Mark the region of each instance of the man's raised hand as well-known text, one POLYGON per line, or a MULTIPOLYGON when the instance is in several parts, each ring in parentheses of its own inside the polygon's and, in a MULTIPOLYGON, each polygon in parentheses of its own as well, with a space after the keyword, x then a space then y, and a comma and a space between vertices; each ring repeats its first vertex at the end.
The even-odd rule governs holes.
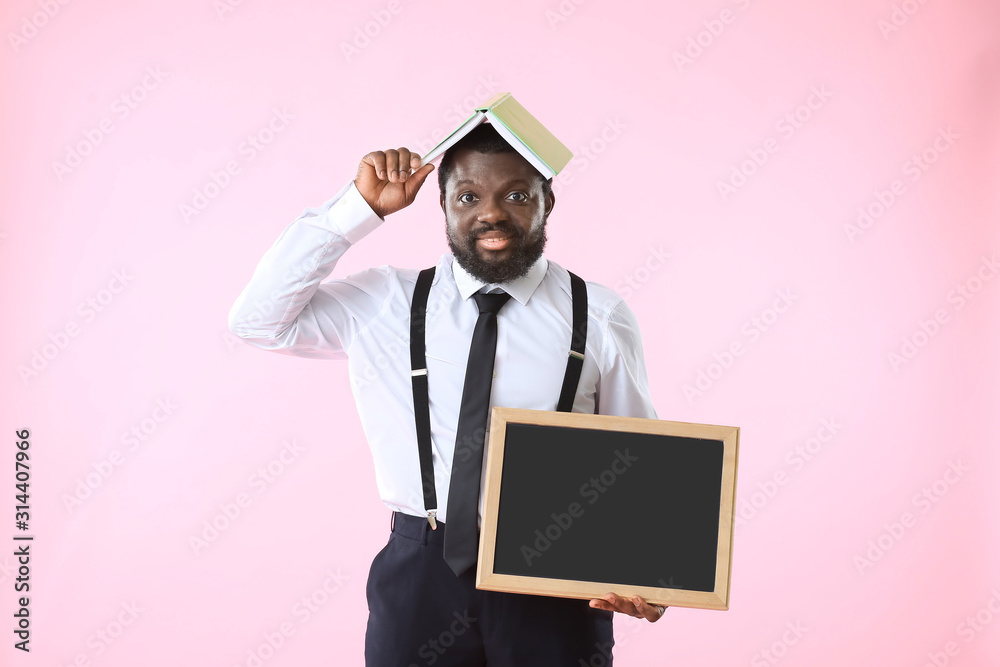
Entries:
POLYGON ((420 167, 420 156, 403 147, 397 150, 374 151, 365 155, 360 164, 355 182, 357 189, 374 211, 383 218, 411 204, 424 181, 434 168, 431 163, 420 167))

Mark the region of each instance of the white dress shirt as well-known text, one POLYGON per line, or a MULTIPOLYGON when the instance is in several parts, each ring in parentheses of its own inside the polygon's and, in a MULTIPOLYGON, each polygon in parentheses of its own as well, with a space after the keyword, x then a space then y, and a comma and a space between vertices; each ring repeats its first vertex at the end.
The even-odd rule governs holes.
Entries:
MULTIPOLYGON (((380 496, 389 509, 425 517, 415 429, 409 351, 410 307, 418 270, 382 266, 323 283, 348 248, 383 223, 351 182, 321 207, 307 210, 288 226, 265 255, 228 315, 231 332, 257 347, 303 357, 348 360, 352 390, 372 454, 380 496)), ((491 405, 555 411, 570 349, 572 309, 568 271, 542 256, 522 278, 501 285, 513 297, 498 314, 498 338, 491 405)), ((470 296, 486 285, 466 272, 448 252, 439 259, 427 306, 426 348, 433 461, 438 503, 438 521, 447 522, 448 490, 467 360, 479 308, 470 296)), ((634 315, 617 292, 588 281, 588 332, 585 357, 574 412, 657 418, 649 396, 639 328, 634 315)))

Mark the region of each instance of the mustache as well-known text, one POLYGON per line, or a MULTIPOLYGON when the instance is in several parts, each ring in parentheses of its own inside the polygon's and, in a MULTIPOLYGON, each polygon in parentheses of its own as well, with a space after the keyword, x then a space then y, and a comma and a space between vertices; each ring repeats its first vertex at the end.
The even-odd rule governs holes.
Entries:
POLYGON ((490 232, 496 232, 518 239, 524 235, 521 229, 507 222, 500 222, 496 223, 482 223, 474 231, 470 232, 469 238, 472 242, 490 232))

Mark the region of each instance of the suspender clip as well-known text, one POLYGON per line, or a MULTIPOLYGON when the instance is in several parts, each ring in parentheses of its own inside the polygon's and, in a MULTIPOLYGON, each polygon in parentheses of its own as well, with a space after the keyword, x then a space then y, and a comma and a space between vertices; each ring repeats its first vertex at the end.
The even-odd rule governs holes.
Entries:
POLYGON ((436 519, 437 509, 433 510, 429 510, 428 513, 427 519, 430 525, 432 530, 437 530, 437 524, 436 519))

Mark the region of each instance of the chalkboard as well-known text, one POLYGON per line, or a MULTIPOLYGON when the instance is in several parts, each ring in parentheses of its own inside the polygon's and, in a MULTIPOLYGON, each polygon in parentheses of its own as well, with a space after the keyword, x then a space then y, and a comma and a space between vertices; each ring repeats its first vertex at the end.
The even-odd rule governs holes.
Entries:
POLYGON ((641 595, 650 603, 728 610, 736 468, 739 428, 598 415, 494 408, 491 420, 477 586, 484 589, 593 599, 611 591, 624 596, 641 595))

